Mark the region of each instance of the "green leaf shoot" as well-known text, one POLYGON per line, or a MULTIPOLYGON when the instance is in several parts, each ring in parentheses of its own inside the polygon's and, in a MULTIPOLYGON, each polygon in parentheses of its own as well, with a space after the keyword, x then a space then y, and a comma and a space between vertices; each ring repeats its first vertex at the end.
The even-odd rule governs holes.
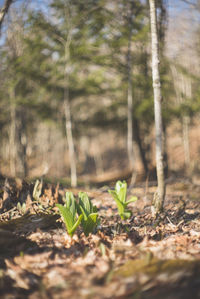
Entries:
POLYGON ((137 201, 137 197, 135 196, 131 197, 130 199, 126 201, 127 191, 127 184, 124 180, 123 182, 119 181, 118 180, 115 186, 115 190, 108 190, 109 194, 111 194, 117 205, 118 211, 119 214, 122 220, 123 220, 127 219, 131 217, 132 213, 131 211, 127 209, 127 206, 131 203, 137 201))
POLYGON ((79 197, 78 212, 80 216, 82 213, 83 217, 81 222, 83 229, 84 233, 87 237, 89 234, 90 233, 92 233, 96 227, 98 223, 98 218, 97 207, 93 205, 87 194, 84 192, 79 192, 79 197))
POLYGON ((72 192, 66 192, 66 194, 65 205, 57 204, 55 205, 57 206, 65 224, 68 234, 72 237, 80 223, 83 217, 83 215, 82 214, 77 217, 77 205, 74 197, 72 192))

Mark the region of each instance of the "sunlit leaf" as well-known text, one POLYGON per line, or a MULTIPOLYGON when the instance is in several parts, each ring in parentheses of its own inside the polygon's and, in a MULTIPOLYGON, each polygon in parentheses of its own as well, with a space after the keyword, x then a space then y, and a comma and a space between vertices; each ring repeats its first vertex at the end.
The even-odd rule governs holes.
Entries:
POLYGON ((126 209, 129 204, 136 201, 137 199, 138 198, 134 196, 132 197, 127 201, 126 202, 127 188, 127 184, 125 181, 121 182, 122 181, 117 181, 115 188, 115 190, 108 190, 108 191, 112 196, 116 203, 117 204, 118 212, 122 220, 130 218, 132 214, 131 211, 126 209))
POLYGON ((81 222, 83 229, 83 230, 86 236, 93 232, 98 223, 97 217, 98 219, 97 207, 93 205, 90 199, 86 193, 84 192, 80 192, 79 195, 79 199, 78 212, 80 216, 82 213, 83 217, 81 222))
POLYGON ((75 223, 72 228, 69 232, 69 235, 72 236, 73 236, 74 233, 81 222, 83 215, 80 215, 75 223))
POLYGON ((97 213, 93 213, 89 215, 86 222, 85 220, 83 226, 85 235, 88 236, 90 232, 91 234, 94 230, 97 224, 97 219, 98 215, 97 213))

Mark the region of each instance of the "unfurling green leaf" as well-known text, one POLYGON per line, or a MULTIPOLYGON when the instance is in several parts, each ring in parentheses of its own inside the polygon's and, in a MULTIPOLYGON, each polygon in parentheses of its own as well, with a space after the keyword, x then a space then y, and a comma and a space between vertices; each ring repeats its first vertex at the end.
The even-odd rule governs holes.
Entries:
POLYGON ((86 236, 93 232, 97 225, 98 221, 97 222, 98 215, 96 206, 93 206, 93 205, 87 194, 84 192, 79 192, 79 199, 78 212, 80 216, 82 213, 83 217, 81 222, 83 229, 83 230, 86 236))
POLYGON ((59 208, 59 211, 61 215, 66 226, 67 231, 70 236, 72 237, 77 228, 81 222, 83 216, 82 214, 77 217, 77 211, 76 202, 72 193, 73 192, 67 192, 66 195, 66 202, 64 206, 60 204, 55 205, 59 208))
POLYGON ((97 207, 93 206, 91 201, 88 196, 85 192, 80 192, 79 195, 79 201, 77 204, 72 192, 66 192, 65 203, 64 205, 59 204, 55 205, 59 208, 59 211, 61 215, 66 226, 67 231, 70 236, 74 236, 73 235, 80 223, 81 223, 84 232, 87 237, 89 233, 93 232, 98 223, 98 218, 97 207))
POLYGON ((93 206, 91 202, 91 201, 88 196, 85 192, 79 192, 78 196, 79 198, 79 206, 82 207, 82 211, 83 210, 85 215, 88 217, 89 214, 93 212, 93 206))
POLYGON ((41 182, 38 180, 36 180, 33 191, 33 198, 38 201, 42 193, 43 182, 41 180, 41 182))
POLYGON ((120 201, 123 203, 125 203, 126 199, 127 187, 127 183, 125 181, 121 182, 122 181, 117 181, 115 189, 116 192, 120 201))
POLYGON ((115 190, 108 190, 108 191, 112 196, 116 203, 117 204, 118 212, 122 220, 127 219, 131 217, 132 213, 130 210, 127 210, 127 206, 131 203, 136 201, 137 199, 137 197, 133 196, 132 198, 127 201, 126 202, 127 188, 127 184, 125 181, 121 182, 122 181, 117 181, 115 188, 115 190))
POLYGON ((97 220, 98 214, 96 213, 92 213, 94 214, 90 214, 85 222, 85 219, 83 222, 83 229, 86 236, 90 235, 88 234, 92 232, 93 232, 97 224, 97 220))

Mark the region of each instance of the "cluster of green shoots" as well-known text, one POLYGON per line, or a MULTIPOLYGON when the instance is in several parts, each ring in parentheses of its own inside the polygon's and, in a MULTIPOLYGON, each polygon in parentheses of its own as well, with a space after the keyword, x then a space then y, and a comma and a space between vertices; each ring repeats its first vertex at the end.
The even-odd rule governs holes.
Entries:
POLYGON ((94 206, 88 196, 85 192, 79 192, 78 197, 78 201, 76 201, 72 192, 66 192, 65 204, 63 205, 59 204, 55 205, 57 206, 65 224, 68 234, 72 237, 79 225, 81 225, 83 229, 84 234, 87 236, 94 231, 97 226, 98 222, 98 215, 96 206, 94 206))
MULTIPOLYGON (((78 196, 78 200, 76 200, 72 192, 66 192, 65 203, 64 205, 59 204, 55 205, 57 206, 65 224, 68 234, 72 237, 79 225, 81 225, 84 233, 87 236, 94 231, 97 226, 99 222, 97 207, 93 205, 87 194, 84 192, 79 192, 78 196)), ((114 190, 107 191, 111 194, 117 205, 119 215, 122 220, 125 220, 131 217, 132 213, 128 208, 128 205, 136 201, 137 197, 134 196, 127 200, 127 183, 124 181, 117 181, 116 185, 114 190)))

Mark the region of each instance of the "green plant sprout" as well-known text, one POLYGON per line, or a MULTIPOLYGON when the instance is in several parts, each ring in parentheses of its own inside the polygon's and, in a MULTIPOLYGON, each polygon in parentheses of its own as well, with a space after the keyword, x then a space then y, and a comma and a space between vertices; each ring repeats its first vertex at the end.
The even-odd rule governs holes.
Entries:
POLYGON ((83 215, 79 215, 77 219, 77 205, 72 192, 66 192, 66 194, 65 205, 57 204, 56 205, 59 209, 59 211, 62 217, 67 229, 68 234, 72 237, 80 223, 83 217, 83 215))
POLYGON ((94 231, 94 230, 98 224, 98 218, 97 207, 93 205, 87 194, 84 192, 79 192, 78 196, 79 198, 78 211, 79 215, 83 215, 81 222, 83 229, 85 235, 88 236, 89 234, 90 233, 94 231))
POLYGON ((34 186, 33 192, 33 196, 34 200, 39 201, 40 195, 41 197, 43 184, 42 179, 41 182, 37 179, 34 186))
POLYGON ((117 181, 116 185, 115 186, 115 190, 108 190, 109 194, 111 194, 117 205, 118 211, 119 214, 122 220, 123 220, 127 219, 131 217, 132 213, 131 211, 127 209, 127 206, 131 203, 137 201, 138 198, 135 196, 131 197, 128 201, 126 201, 127 189, 127 185, 126 181, 120 182, 122 181, 117 181))
POLYGON ((17 204, 17 209, 20 213, 24 215, 26 212, 26 203, 21 204, 19 201, 17 204))

